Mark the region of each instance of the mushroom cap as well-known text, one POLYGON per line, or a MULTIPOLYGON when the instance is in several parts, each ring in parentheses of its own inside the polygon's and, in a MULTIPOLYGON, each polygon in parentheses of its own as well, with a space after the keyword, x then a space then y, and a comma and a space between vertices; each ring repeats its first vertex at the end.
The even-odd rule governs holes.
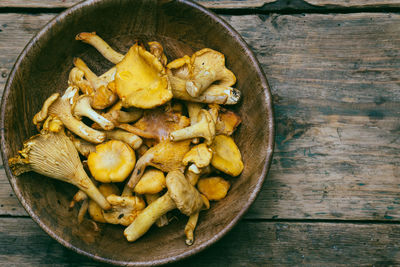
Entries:
POLYGON ((237 146, 234 141, 230 136, 223 135, 219 135, 215 137, 211 147, 214 153, 211 161, 211 165, 217 169, 227 174, 232 176, 236 176, 240 174, 244 167, 242 160, 241 154, 237 146))
POLYGON ((161 105, 171 100, 172 94, 169 81, 163 66, 157 58, 136 43, 134 46, 132 46, 122 61, 117 64, 117 71, 115 77, 116 91, 122 102, 125 107, 131 107, 131 106, 148 109, 161 105))
POLYGON ((166 182, 164 174, 162 171, 155 169, 149 169, 145 171, 145 172, 141 178, 141 179, 137 184, 134 190, 136 193, 141 194, 155 194, 161 192, 166 186, 166 182))
MULTIPOLYGON (((90 216, 93 220, 98 222, 105 223, 107 222, 104 217, 103 215, 103 211, 99 205, 95 202, 92 200, 90 200, 89 203, 88 211, 90 216)), ((119 191, 118 187, 114 184, 101 184, 98 188, 104 197, 107 197, 113 194, 115 195, 119 195, 119 191)))
POLYGON ((88 160, 88 165, 89 169, 95 180, 105 183, 114 182, 121 182, 125 180, 133 169, 136 162, 136 158, 133 150, 126 143, 116 140, 111 140, 96 146, 96 152, 89 153, 88 160))
POLYGON ((187 180, 182 172, 178 171, 172 171, 167 174, 166 180, 166 184, 168 188, 168 192, 169 196, 173 199, 178 209, 185 215, 189 216, 200 211, 203 206, 203 199, 197 189, 190 184, 187 180))
POLYGON ((41 122, 45 120, 48 116, 49 112, 49 108, 56 100, 60 98, 60 94, 59 93, 55 93, 50 96, 50 97, 46 99, 41 109, 38 113, 36 113, 33 119, 33 123, 36 125, 41 122))
POLYGON ((140 130, 136 133, 145 138, 155 139, 159 142, 163 140, 167 140, 170 133, 176 130, 186 127, 190 124, 189 118, 178 113, 170 111, 166 111, 160 108, 156 109, 145 111, 143 117, 136 122, 133 126, 140 130))
POLYGON ((220 109, 217 120, 216 121, 216 134, 218 135, 222 134, 227 135, 232 135, 233 133, 241 122, 241 118, 234 112, 233 111, 222 108, 220 108, 220 109))
POLYGON ((111 210, 107 211, 102 211, 104 219, 107 223, 116 224, 120 224, 126 226, 130 225, 134 221, 137 216, 145 207, 145 203, 143 199, 137 196, 119 196, 112 194, 107 197, 107 200, 112 206, 111 210))
POLYGON ((226 195, 230 187, 230 183, 222 178, 220 177, 210 177, 206 178, 203 178, 198 181, 197 186, 198 189, 201 194, 205 195, 208 200, 213 200, 215 201, 223 199, 226 195))
POLYGON ((201 137, 205 138, 207 146, 212 143, 215 136, 215 123, 209 112, 203 109, 199 113, 198 118, 198 122, 191 126, 181 129, 175 131, 170 134, 170 140, 176 141, 190 139, 197 137, 201 137))
POLYGON ((225 67, 225 56, 221 53, 212 49, 208 48, 204 48, 194 53, 191 58, 190 71, 190 78, 186 84, 186 90, 191 96, 196 97, 200 95, 204 91, 212 84, 215 83, 221 86, 225 87, 229 87, 235 84, 236 80, 235 76, 230 70, 225 67))
POLYGON ((202 143, 191 148, 189 152, 185 154, 184 158, 183 159, 183 164, 186 165, 190 162, 193 162, 198 168, 202 168, 207 166, 210 164, 212 156, 212 149, 208 148, 206 144, 202 143))
POLYGON ((189 70, 190 60, 191 60, 189 56, 185 55, 184 57, 176 59, 168 64, 167 67, 175 77, 177 77, 181 79, 188 79, 189 77, 189 70))
POLYGON ((164 50, 162 46, 159 42, 155 41, 151 41, 153 42, 148 42, 150 53, 154 55, 162 64, 164 67, 167 63, 167 58, 165 54, 164 55, 164 50))

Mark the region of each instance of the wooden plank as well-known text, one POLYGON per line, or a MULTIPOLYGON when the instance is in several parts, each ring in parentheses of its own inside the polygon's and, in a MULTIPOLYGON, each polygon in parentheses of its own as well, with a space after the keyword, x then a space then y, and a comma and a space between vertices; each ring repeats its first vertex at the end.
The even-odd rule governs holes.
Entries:
POLYGON ((399 136, 400 94, 400 16, 393 14, 358 13, 354 14, 326 14, 251 16, 239 16, 225 17, 243 36, 256 53, 263 66, 273 92, 277 125, 276 148, 271 171, 263 190, 247 216, 253 218, 310 218, 333 219, 368 219, 399 220, 399 189, 400 144, 399 136))
MULTIPOLYGON (((239 0, 198 0, 196 2, 208 8, 215 9, 258 9, 264 11, 277 11, 290 9, 302 11, 303 10, 339 9, 348 8, 383 8, 400 7, 399 1, 395 0, 299 0, 295 1, 279 0, 245 0, 247 1, 239 0)), ((80 2, 82 0, 31 0, 27 1, 23 0, 4 0, 0 2, 0 8, 68 8, 80 2)))
MULTIPOLYGON (((261 222, 242 221, 219 242, 197 255, 173 265, 174 266, 275 266, 296 266, 301 265, 326 266, 347 266, 351 265, 360 266, 392 266, 400 264, 398 241, 400 237, 400 225, 384 224, 314 223, 261 222)), ((0 218, 0 239, 6 242, 0 242, 0 265, 53 266, 53 265, 74 266, 78 264, 82 266, 101 266, 101 264, 79 255, 63 247, 47 235, 32 221, 28 218, 0 218)))
MULTIPOLYGON (((58 1, 50 0, 31 0, 27 1, 21 0, 4 0, 0 2, 0 7, 27 8, 67 8, 72 6, 82 1, 80 0, 56 0, 58 1)), ((276 2, 276 0, 249 0, 245 1, 241 0, 201 0, 197 1, 194 1, 208 8, 259 8, 266 4, 276 2)))
MULTIPOLYGON (((400 15, 392 13, 358 13, 354 14, 331 14, 222 16, 239 31, 255 52, 265 71, 273 92, 277 125, 276 150, 270 174, 261 193, 249 212, 247 218, 261 218, 367 220, 387 220, 398 221, 400 217, 400 185, 398 181, 400 168, 400 123, 398 119, 400 112, 400 15)), ((35 31, 54 15, 48 14, 38 15, 0 14, 0 25, 8 25, 0 34, 0 67, 8 72, 17 55, 35 31)), ((0 209, 0 214, 25 215, 24 211, 10 193, 10 187, 0 187, 0 203, 10 203, 0 209)), ((0 172, 0 182, 7 184, 4 172, 0 172)))

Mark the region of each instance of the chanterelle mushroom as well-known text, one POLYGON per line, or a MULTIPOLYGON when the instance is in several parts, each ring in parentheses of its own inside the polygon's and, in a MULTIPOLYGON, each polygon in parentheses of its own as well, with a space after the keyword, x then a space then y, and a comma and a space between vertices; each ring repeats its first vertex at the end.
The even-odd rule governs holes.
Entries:
POLYGON ((117 98, 114 80, 115 68, 113 68, 105 73, 99 77, 93 72, 90 69, 83 60, 79 58, 75 58, 73 63, 77 67, 84 72, 86 78, 90 83, 94 90, 90 95, 92 98, 91 104, 93 108, 98 109, 102 109, 106 108, 110 106, 117 101, 117 98))
POLYGON ((90 96, 86 95, 81 95, 77 99, 72 106, 72 109, 73 115, 79 118, 82 116, 88 117, 99 125, 105 130, 110 130, 114 128, 114 124, 110 121, 92 109, 91 104, 92 99, 90 96))
POLYGON ((125 180, 132 170, 135 165, 136 160, 134 151, 130 147, 130 146, 123 142, 115 140, 112 140, 105 143, 96 146, 96 152, 89 153, 88 160, 88 166, 92 175, 96 180, 104 183, 115 182, 121 182, 125 180))
POLYGON ((134 46, 132 46, 121 62, 117 64, 117 71, 115 77, 116 91, 122 102, 125 107, 131 107, 131 106, 148 109, 164 104, 172 98, 172 94, 169 81, 162 64, 158 61, 156 57, 136 43, 134 46))
POLYGON ((155 194, 160 192, 166 187, 166 183, 164 174, 162 171, 155 169, 148 169, 150 170, 146 170, 140 181, 137 184, 134 189, 134 193, 135 192, 142 195, 147 194, 155 194))
POLYGON ((47 118, 47 116, 51 115, 56 116, 60 119, 67 129, 68 129, 82 138, 90 142, 95 143, 100 143, 104 141, 106 137, 104 133, 98 131, 91 128, 79 120, 74 117, 71 112, 71 106, 68 94, 64 94, 62 98, 57 92, 48 98, 45 102, 40 112, 35 115, 32 122, 36 125, 47 118))
POLYGON ((70 70, 68 84, 71 86, 77 86, 83 93, 88 95, 92 94, 94 90, 91 85, 90 82, 84 79, 84 72, 78 68, 76 67, 70 70))
POLYGON ((144 112, 144 116, 133 125, 120 124, 118 127, 138 135, 144 138, 154 139, 158 142, 168 139, 170 133, 176 130, 181 129, 189 125, 189 119, 181 114, 170 111, 165 111, 160 108, 149 110, 144 112))
POLYGON ((124 234, 128 241, 132 242, 136 240, 148 231, 148 230, 159 217, 171 210, 177 208, 184 214, 188 216, 198 212, 203 206, 203 200, 200 194, 186 179, 182 172, 178 171, 172 171, 167 174, 166 181, 168 191, 163 196, 159 198, 144 209, 129 226, 125 229, 124 234))
MULTIPOLYGON (((95 201, 90 200, 88 209, 90 217, 95 221, 102 223, 106 223, 106 221, 104 218, 103 213, 103 209, 94 202, 95 201)), ((109 183, 107 184, 100 184, 98 188, 99 190, 105 198, 113 194, 118 196, 120 192, 118 188, 115 184, 109 183)))
POLYGON ((23 148, 16 157, 9 159, 9 165, 15 175, 19 175, 25 172, 33 171, 46 176, 70 183, 76 186, 87 194, 91 198, 99 204, 105 210, 109 209, 110 205, 89 178, 84 170, 77 151, 72 142, 64 133, 43 132, 34 136, 23 143, 23 148))
POLYGON ((189 152, 185 154, 184 158, 183 159, 183 164, 186 165, 190 162, 194 163, 197 167, 198 168, 203 168, 209 165, 213 154, 211 149, 207 147, 207 145, 203 143, 202 143, 191 148, 189 152))
POLYGON ((105 131, 105 133, 107 137, 107 139, 116 140, 122 141, 123 142, 129 145, 134 149, 137 149, 142 145, 143 141, 140 137, 134 134, 123 130, 117 129, 110 131, 105 131))
POLYGON ((190 58, 187 56, 170 62, 167 66, 167 72, 169 79, 171 83, 172 91, 174 98, 194 102, 224 104, 230 105, 238 103, 240 99, 241 95, 240 91, 224 84, 212 84, 207 88, 197 97, 193 97, 187 92, 186 87, 187 82, 190 78, 189 71, 190 58))
POLYGON ((128 184, 130 188, 134 189, 137 184, 144 173, 145 168, 148 166, 152 166, 165 172, 169 172, 175 170, 182 170, 183 172, 184 167, 182 163, 183 156, 189 151, 190 140, 186 141, 175 142, 165 141, 161 142, 147 150, 142 157, 139 158, 137 162, 134 170, 128 184))
POLYGON ((198 190, 207 197, 208 200, 213 200, 215 201, 223 199, 226 195, 230 187, 230 183, 222 178, 220 177, 206 177, 208 178, 203 178, 198 181, 197 186, 198 190))
POLYGON ((199 116, 198 123, 182 129, 174 131, 170 135, 171 140, 176 141, 194 138, 197 137, 201 137, 205 138, 207 146, 211 144, 215 136, 215 124, 209 112, 205 110, 201 110, 199 116))
POLYGON ((211 165, 217 169, 227 174, 232 176, 236 176, 240 174, 244 167, 241 156, 241 154, 238 148, 233 139, 229 136, 219 135, 215 137, 214 141, 211 146, 211 148, 213 151, 213 157, 211 161, 211 165))
POLYGON ((119 53, 114 50, 101 38, 94 32, 90 33, 86 32, 82 32, 82 33, 77 34, 75 38, 76 40, 80 40, 93 46, 107 59, 111 62, 115 64, 119 63, 123 58, 123 55, 119 53))
POLYGON ((221 53, 211 49, 205 48, 194 53, 191 58, 190 71, 190 79, 186 83, 186 90, 192 97, 196 97, 200 96, 202 92, 206 90, 212 83, 217 82, 219 86, 229 87, 235 84, 236 78, 234 74, 229 70, 225 66, 225 56, 221 53))
POLYGON ((112 194, 107 197, 107 201, 113 206, 109 211, 103 211, 103 217, 107 223, 116 224, 120 224, 126 226, 130 225, 135 219, 138 215, 146 206, 144 201, 141 197, 135 196, 118 196, 112 194))

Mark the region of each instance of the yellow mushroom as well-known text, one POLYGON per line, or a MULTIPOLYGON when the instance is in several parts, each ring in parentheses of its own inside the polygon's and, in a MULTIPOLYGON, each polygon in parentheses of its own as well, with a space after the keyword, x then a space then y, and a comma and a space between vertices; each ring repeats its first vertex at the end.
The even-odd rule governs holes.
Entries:
POLYGON ((132 147, 132 149, 137 149, 142 145, 143 141, 140 137, 134 134, 123 130, 117 129, 111 131, 107 131, 103 132, 106 134, 107 139, 116 140, 122 141, 132 147))
POLYGON ((170 134, 171 141, 177 141, 195 138, 200 137, 205 138, 207 146, 212 143, 215 136, 215 124, 209 112, 204 109, 200 111, 198 121, 197 123, 188 127, 181 129, 175 131, 170 134))
POLYGON ((126 226, 130 225, 134 221, 137 216, 145 207, 145 202, 141 197, 137 196, 119 196, 112 194, 107 197, 107 201, 112 205, 111 209, 107 211, 102 211, 103 217, 106 222, 112 224, 120 224, 126 226))
POLYGON ((197 186, 198 190, 208 198, 206 199, 217 201, 223 199, 226 195, 230 187, 230 183, 222 178, 220 177, 206 177, 208 178, 203 178, 198 181, 197 186))
POLYGON ((69 208, 72 209, 75 205, 76 203, 86 200, 88 198, 87 194, 83 191, 82 190, 78 190, 76 194, 73 197, 73 198, 70 203, 69 208))
MULTIPOLYGON (((195 213, 191 215, 190 215, 184 229, 184 234, 185 232, 186 238, 185 243, 189 246, 193 245, 194 241, 194 231, 197 225, 200 212, 201 211, 199 211, 195 213)), ((210 205, 209 200, 205 196, 201 194, 201 196, 203 200, 203 206, 201 210, 206 210, 210 208, 210 205)))
POLYGON ((69 74, 68 84, 71 86, 76 86, 85 94, 89 95, 93 93, 95 91, 90 83, 90 82, 85 79, 84 78, 84 72, 78 68, 77 67, 73 67, 75 68, 72 68, 69 74))
POLYGON ((149 109, 159 106, 171 100, 172 94, 169 81, 163 66, 157 58, 136 43, 134 46, 132 46, 121 62, 116 65, 117 70, 115 77, 116 91, 122 102, 124 107, 135 107, 149 109))
POLYGON ((215 138, 210 148, 213 150, 213 156, 211 161, 211 165, 217 169, 229 175, 234 176, 238 176, 242 171, 244 167, 242 160, 241 154, 237 146, 232 138, 228 136, 224 135, 219 135, 215 137, 215 138))
MULTIPOLYGON (((103 223, 106 223, 106 220, 104 218, 103 213, 103 209, 93 201, 89 201, 89 205, 88 209, 90 217, 95 221, 103 223)), ((115 195, 119 195, 119 191, 118 187, 114 184, 110 183, 106 184, 102 184, 99 186, 99 190, 105 198, 113 194, 115 195)))
POLYGON ((209 164, 207 167, 201 168, 197 168, 195 164, 190 165, 193 166, 197 169, 194 172, 193 168, 190 168, 190 167, 185 170, 185 176, 192 185, 195 186, 200 177, 206 175, 210 174, 212 171, 212 169, 209 164))
POLYGON ((112 140, 105 143, 96 146, 96 152, 89 153, 88 160, 88 166, 91 173, 95 180, 103 183, 116 182, 121 182, 125 180, 128 176, 134 167, 136 160, 134 152, 126 143, 116 140, 112 140))
POLYGON ((111 62, 115 64, 119 63, 123 58, 123 55, 117 52, 110 47, 103 39, 98 36, 97 36, 95 32, 90 33, 86 32, 82 32, 82 33, 77 34, 75 38, 76 40, 80 40, 93 46, 107 59, 111 62))
POLYGON ((136 240, 146 233, 159 217, 165 214, 169 211, 177 208, 184 214, 188 216, 197 212, 203 207, 203 200, 200 194, 186 179, 182 172, 178 171, 170 171, 166 178, 166 183, 168 190, 164 195, 146 207, 126 229, 125 228, 124 234, 128 241, 132 242, 136 240))
POLYGON ((160 192, 166 187, 166 183, 164 174, 162 171, 155 169, 150 169, 145 171, 145 172, 138 183, 137 184, 134 189, 134 192, 142 195, 147 194, 155 194, 160 192))
POLYGON ((36 125, 43 121, 49 116, 57 116, 61 121, 65 127, 82 138, 90 142, 95 143, 102 143, 105 139, 105 134, 91 128, 79 120, 74 117, 71 112, 71 106, 69 96, 66 92, 61 98, 57 92, 48 98, 43 105, 42 109, 35 115, 32 122, 36 125))
POLYGON ((69 137, 73 143, 78 152, 83 156, 87 158, 91 152, 95 152, 96 151, 96 147, 95 145, 80 138, 73 135, 74 134, 68 134, 69 137))
POLYGON ((99 204, 105 211, 111 207, 104 197, 90 179, 84 170, 77 151, 71 140, 62 132, 58 133, 50 132, 43 132, 25 141, 22 149, 17 156, 9 159, 9 164, 14 175, 19 175, 25 172, 32 171, 56 179, 73 184, 86 193, 91 198, 99 204))
POLYGON ((124 124, 120 124, 118 127, 125 130, 140 136, 144 138, 154 139, 158 142, 168 139, 170 133, 176 130, 181 129, 189 125, 189 119, 181 114, 173 112, 172 110, 166 111, 160 108, 145 111, 143 117, 134 124, 132 125, 124 124))
MULTIPOLYGON (((157 227, 161 227, 165 226, 169 224, 169 220, 167 214, 164 214, 157 219, 155 223, 157 227)), ((144 195, 147 203, 149 205, 158 199, 161 195, 161 193, 158 193, 154 194, 146 194, 144 195)))
POLYGON ((190 57, 186 56, 185 57, 177 59, 171 62, 167 66, 167 74, 169 78, 171 85, 173 96, 174 98, 193 102, 208 103, 225 104, 230 105, 238 103, 241 97, 241 92, 237 89, 233 88, 230 86, 221 85, 217 83, 216 84, 212 84, 207 88, 198 96, 194 97, 189 94, 186 89, 186 85, 190 77, 190 57))
POLYGON ((213 154, 211 149, 207 147, 207 145, 203 143, 202 143, 191 148, 189 152, 185 154, 184 158, 183 159, 183 164, 186 165, 190 162, 194 163, 195 164, 197 168, 203 168, 209 165, 213 154))
POLYGON ((93 121, 100 125, 102 129, 106 130, 110 130, 114 128, 114 124, 109 120, 102 116, 94 110, 91 106, 92 99, 90 96, 86 95, 80 95, 73 104, 72 107, 72 111, 73 115, 77 117, 79 120, 83 116, 89 118, 93 121))
POLYGON ((92 98, 91 104, 93 108, 98 109, 102 109, 106 108, 110 106, 117 101, 118 98, 116 94, 115 84, 114 82, 115 68, 113 68, 99 77, 92 71, 90 69, 83 60, 79 58, 75 58, 73 63, 79 69, 84 72, 86 78, 90 83, 94 91, 90 95, 92 98))
POLYGON ((173 142, 165 141, 161 142, 147 150, 142 157, 139 158, 136 165, 131 177, 128 182, 128 186, 133 189, 134 189, 137 184, 140 180, 147 166, 152 166, 164 172, 169 172, 175 170, 182 170, 183 172, 184 166, 182 160, 184 156, 189 150, 190 140, 188 141, 173 142))
POLYGON ((167 62, 167 58, 165 54, 162 46, 159 42, 153 41, 152 42, 148 42, 150 53, 154 55, 161 63, 164 66, 166 66, 167 62))
POLYGON ((62 122, 58 117, 54 115, 49 115, 43 124, 42 131, 60 132, 64 130, 64 126, 62 122))
POLYGON ((218 86, 228 88, 236 83, 236 78, 234 74, 229 70, 225 66, 225 56, 221 53, 214 50, 208 48, 204 48, 196 52, 192 55, 189 70, 190 74, 189 79, 186 83, 186 89, 190 96, 195 97, 199 96, 215 82, 218 86))

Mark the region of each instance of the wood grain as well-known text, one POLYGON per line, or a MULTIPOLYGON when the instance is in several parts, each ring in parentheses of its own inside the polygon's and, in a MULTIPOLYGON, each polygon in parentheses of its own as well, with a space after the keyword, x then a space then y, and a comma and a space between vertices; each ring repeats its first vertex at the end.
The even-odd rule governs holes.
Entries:
MULTIPOLYGON (((271 171, 262 191, 246 218, 336 219, 379 220, 400 220, 399 166, 400 124, 398 118, 400 110, 400 71, 400 17, 396 14, 357 13, 353 14, 327 14, 252 16, 223 16, 227 21, 237 29, 252 47, 264 68, 275 97, 275 110, 277 118, 277 144, 271 171)), ((37 29, 54 15, 48 14, 34 16, 28 15, 0 14, 0 25, 10 25, 0 32, 0 40, 6 40, 6 45, 0 45, 0 66, 7 73, 19 52, 37 29), (13 45, 7 45, 13 40, 13 45)), ((1 171, 0 180, 6 186, 0 187, 0 214, 24 215, 25 211, 19 205, 7 184, 5 174, 1 171)))
MULTIPOLYGON (((108 263, 132 266, 141 265, 152 265, 172 262, 192 255, 206 248, 218 240, 234 226, 251 205, 260 190, 271 162, 274 140, 274 124, 270 90, 260 65, 238 33, 224 23, 213 13, 185 1, 122 1, 116 0, 98 1, 92 0, 71 8, 45 26, 22 53, 3 93, 0 124, 2 152, 5 169, 17 196, 31 217, 52 237, 72 249, 108 263), (63 92, 67 86, 67 79, 75 57, 82 57, 95 72, 103 73, 110 68, 105 59, 91 47, 75 40, 76 33, 89 29, 95 30, 113 46, 124 53, 132 46, 135 37, 144 43, 154 40, 161 42, 168 59, 177 58, 205 47, 210 47, 221 52, 232 61, 240 64, 226 64, 237 76, 237 85, 245 97, 234 108, 242 119, 241 127, 235 133, 236 142, 242 153, 242 158, 246 165, 241 174, 236 176, 224 201, 217 202, 204 214, 197 227, 199 233, 196 237, 196 241, 191 247, 182 242, 184 224, 184 220, 161 229, 152 229, 132 246, 126 240, 120 229, 114 225, 104 225, 100 231, 96 231, 90 223, 77 223, 76 209, 72 210, 68 209, 69 202, 77 190, 73 187, 33 173, 25 173, 15 178, 6 161, 14 156, 20 148, 23 141, 37 133, 31 119, 43 105, 43 100, 53 92, 63 92), (259 116, 250 116, 256 112, 259 116)), ((61 161, 74 161, 67 158, 65 149, 53 159, 48 159, 47 166, 55 172, 74 172, 74 167, 61 161)), ((84 191, 86 187, 79 177, 67 174, 62 179, 82 186, 84 191)), ((49 146, 58 144, 50 138, 43 137, 42 143, 48 141, 49 146)), ((32 147, 27 157, 38 156, 39 152, 32 147)), ((65 115, 59 114, 68 129, 72 128, 63 119, 65 115)), ((175 187, 168 189, 175 196, 175 187)), ((97 195, 90 191, 86 193, 92 197, 97 195)))
MULTIPOLYGON (((382 8, 400 7, 399 1, 395 0, 296 0, 292 1, 282 0, 249 0, 245 1, 241 0, 200 0, 196 2, 208 8, 217 9, 258 9, 261 11, 277 11, 290 9, 295 11, 296 10, 300 11, 305 10, 321 10, 325 9, 329 10, 336 9, 375 8, 377 9, 382 8)), ((80 2, 82 0, 31 0, 27 1, 23 0, 4 0, 0 2, 0 8, 68 8, 80 2)))
MULTIPOLYGON (((191 258, 168 266, 292 266, 345 266, 395 266, 400 264, 398 241, 400 237, 400 226, 388 224, 354 224, 273 222, 262 222, 242 221, 226 236, 212 247, 191 258)), ((18 266, 27 264, 31 266, 52 266, 56 265, 69 266, 105 266, 85 257, 77 254, 63 247, 45 233, 29 218, 0 218, 0 239, 8 242, 0 242, 0 265, 12 264, 18 266), (23 224, 23 231, 20 230, 23 224)))

